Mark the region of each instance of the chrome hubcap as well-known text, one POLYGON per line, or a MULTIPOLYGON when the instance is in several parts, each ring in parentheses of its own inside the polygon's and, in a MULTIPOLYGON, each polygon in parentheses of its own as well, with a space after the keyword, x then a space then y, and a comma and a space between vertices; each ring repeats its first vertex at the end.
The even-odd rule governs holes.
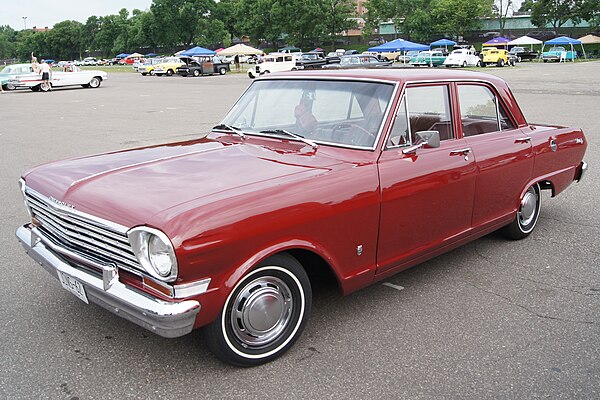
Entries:
POLYGON ((535 217, 536 212, 536 208, 538 201, 538 196, 533 187, 532 186, 525 194, 521 202, 521 206, 518 215, 519 221, 521 225, 525 226, 531 223, 535 217))
POLYGON ((276 277, 264 276, 256 279, 244 286, 235 299, 231 314, 231 326, 234 334, 241 342, 244 347, 252 347, 268 345, 279 337, 288 325, 291 319, 293 303, 291 291, 285 282, 276 277))

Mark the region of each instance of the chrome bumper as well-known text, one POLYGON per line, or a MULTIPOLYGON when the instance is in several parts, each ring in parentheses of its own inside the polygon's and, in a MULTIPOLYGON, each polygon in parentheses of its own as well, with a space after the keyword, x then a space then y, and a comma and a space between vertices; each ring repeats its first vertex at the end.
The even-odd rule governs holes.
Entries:
POLYGON ((64 261, 41 242, 32 236, 31 230, 26 226, 17 228, 16 235, 28 255, 48 271, 54 278, 59 279, 57 270, 67 274, 76 279, 84 286, 88 300, 104 308, 113 313, 163 337, 172 338, 182 336, 188 333, 192 330, 196 317, 201 308, 199 303, 194 300, 187 300, 179 302, 167 302, 150 296, 130 288, 117 280, 105 291, 103 280, 86 272, 73 267, 64 261))
POLYGON ((575 181, 580 182, 583 177, 587 171, 588 167, 588 164, 584 161, 582 161, 579 169, 578 170, 575 181))

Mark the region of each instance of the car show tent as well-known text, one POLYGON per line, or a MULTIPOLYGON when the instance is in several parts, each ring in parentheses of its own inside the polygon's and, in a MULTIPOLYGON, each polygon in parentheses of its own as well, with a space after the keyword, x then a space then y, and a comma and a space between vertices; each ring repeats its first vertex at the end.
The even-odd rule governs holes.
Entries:
POLYGON ((115 58, 120 59, 128 57, 131 54, 127 53, 121 53, 117 55, 116 54, 115 58))
POLYGON ((179 55, 192 57, 197 56, 212 56, 216 54, 214 51, 201 47, 197 46, 192 48, 191 48, 180 53, 181 54, 179 55))
POLYGON ((237 44, 230 47, 224 49, 219 52, 219 55, 224 56, 247 55, 259 55, 263 53, 263 51, 257 49, 247 45, 243 44, 237 44))
POLYGON ((589 45, 592 44, 600 44, 600 37, 590 34, 585 36, 584 36, 577 39, 579 41, 583 44, 589 45))
POLYGON ((525 36, 520 37, 511 41, 507 43, 510 46, 524 46, 529 45, 531 46, 536 45, 540 45, 543 43, 542 41, 525 35, 525 36))
MULTIPOLYGON (((570 46, 570 50, 573 52, 575 51, 573 47, 575 45, 580 45, 583 52, 584 58, 587 58, 583 44, 580 40, 571 38, 566 36, 561 36, 547 41, 543 43, 542 53, 546 45, 557 46, 570 46)), ((576 61, 573 58, 572 61, 576 61)))
POLYGON ((482 46, 486 46, 503 47, 507 47, 508 45, 509 39, 502 37, 497 37, 483 43, 482 46))
POLYGON ((136 52, 137 53, 133 53, 126 56, 125 58, 140 58, 145 57, 141 54, 136 52))
POLYGON ((454 41, 447 39, 443 38, 441 39, 430 43, 430 48, 434 47, 435 46, 442 46, 446 48, 447 50, 448 46, 454 46, 458 43, 454 41))
POLYGON ((397 52, 401 51, 404 52, 413 50, 416 51, 422 51, 429 50, 429 46, 421 44, 411 42, 407 40, 401 39, 395 39, 395 40, 385 43, 381 45, 369 48, 368 51, 377 52, 397 52))

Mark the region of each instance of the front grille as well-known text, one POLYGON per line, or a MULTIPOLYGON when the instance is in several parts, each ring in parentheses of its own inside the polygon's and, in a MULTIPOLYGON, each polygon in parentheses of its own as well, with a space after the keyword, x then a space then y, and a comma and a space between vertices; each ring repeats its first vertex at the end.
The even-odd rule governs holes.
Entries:
POLYGON ((120 232, 91 218, 87 218, 81 213, 76 213, 61 207, 57 207, 45 197, 30 190, 26 190, 26 200, 34 219, 40 222, 39 231, 47 237, 57 246, 62 247, 69 251, 77 253, 94 264, 115 265, 122 268, 129 269, 133 268, 140 271, 141 267, 131 248, 125 232, 120 232))

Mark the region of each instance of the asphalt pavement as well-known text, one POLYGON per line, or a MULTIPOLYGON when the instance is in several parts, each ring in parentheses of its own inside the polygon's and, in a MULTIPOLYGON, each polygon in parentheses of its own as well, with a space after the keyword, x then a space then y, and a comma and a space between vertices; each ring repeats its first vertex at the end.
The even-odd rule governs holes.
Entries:
POLYGON ((524 63, 515 68, 486 68, 508 81, 528 121, 582 127, 589 141, 586 158, 590 168, 584 180, 554 198, 544 194, 540 220, 533 234, 523 241, 508 241, 494 233, 344 298, 327 286, 316 291, 311 318, 302 337, 288 353, 271 364, 244 370, 224 365, 210 354, 198 332, 176 339, 163 339, 97 307, 80 302, 25 254, 13 235, 16 228, 28 220, 17 184, 20 173, 32 166, 52 160, 199 137, 220 120, 251 81, 243 74, 195 78, 145 76, 115 72, 99 89, 65 88, 44 94, 22 90, 0 95, 0 305, 1 334, 0 399, 271 399, 294 398, 329 399, 388 399, 465 398, 469 399, 600 398, 600 207, 595 207, 600 191, 600 62, 568 64, 524 63))

